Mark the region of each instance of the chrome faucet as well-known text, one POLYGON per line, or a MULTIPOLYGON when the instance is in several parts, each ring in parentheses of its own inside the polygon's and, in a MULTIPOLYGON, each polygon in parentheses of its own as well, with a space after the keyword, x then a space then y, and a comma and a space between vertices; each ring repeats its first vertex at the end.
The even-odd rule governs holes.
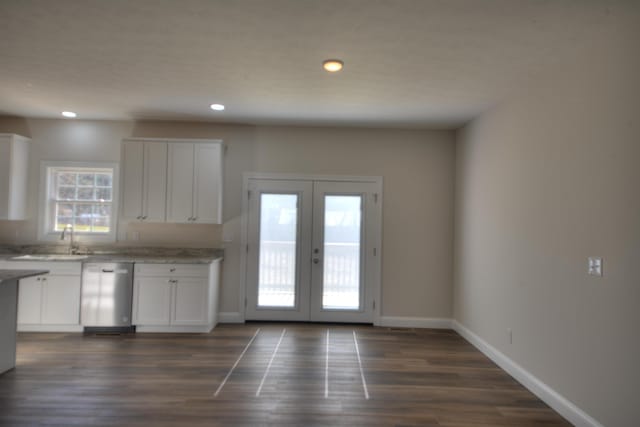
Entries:
POLYGON ((68 253, 71 254, 76 254, 77 251, 79 247, 75 241, 74 238, 74 230, 72 225, 71 224, 67 224, 64 228, 61 234, 60 240, 65 240, 66 233, 68 232, 70 237, 69 238, 69 244, 68 253))

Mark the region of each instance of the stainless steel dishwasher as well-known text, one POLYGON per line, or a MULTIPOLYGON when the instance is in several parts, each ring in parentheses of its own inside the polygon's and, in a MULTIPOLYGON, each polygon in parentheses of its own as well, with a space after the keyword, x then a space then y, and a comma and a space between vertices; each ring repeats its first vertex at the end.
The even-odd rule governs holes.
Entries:
POLYGON ((87 263, 83 265, 81 307, 81 322, 86 332, 126 332, 135 330, 131 323, 133 284, 133 263, 87 263))

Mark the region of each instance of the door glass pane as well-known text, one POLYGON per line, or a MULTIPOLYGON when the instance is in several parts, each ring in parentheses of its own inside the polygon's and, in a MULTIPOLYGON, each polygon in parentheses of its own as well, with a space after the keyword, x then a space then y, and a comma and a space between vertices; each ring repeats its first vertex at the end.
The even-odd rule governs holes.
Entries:
POLYGON ((260 205, 260 243, 259 264, 258 307, 276 307, 291 308, 295 307, 297 222, 298 218, 297 206, 298 194, 261 194, 260 205))
POLYGON ((360 273, 361 211, 361 196, 325 195, 324 230, 323 309, 333 309, 356 310, 360 309, 360 273))

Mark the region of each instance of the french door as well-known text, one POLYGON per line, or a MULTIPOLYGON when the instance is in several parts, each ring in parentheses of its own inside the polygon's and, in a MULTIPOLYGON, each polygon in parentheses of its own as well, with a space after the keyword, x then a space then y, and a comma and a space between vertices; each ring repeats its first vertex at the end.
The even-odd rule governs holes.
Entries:
POLYGON ((379 257, 380 209, 378 205, 379 182, 302 180, 249 179, 248 188, 246 299, 245 318, 251 320, 350 322, 372 323, 377 280, 380 262, 379 257))

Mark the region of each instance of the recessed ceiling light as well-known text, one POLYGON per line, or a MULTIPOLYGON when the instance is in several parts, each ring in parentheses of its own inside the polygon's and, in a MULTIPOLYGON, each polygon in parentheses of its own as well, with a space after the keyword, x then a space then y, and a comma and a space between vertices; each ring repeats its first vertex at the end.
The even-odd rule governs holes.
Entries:
POLYGON ((74 112, 68 111, 64 111, 60 114, 62 114, 62 116, 69 118, 73 118, 77 117, 77 114, 74 112))
POLYGON ((213 104, 209 107, 213 110, 217 111, 221 111, 225 110, 225 106, 221 104, 213 104))
POLYGON ((343 67, 344 65, 343 61, 336 59, 328 59, 323 62, 323 67, 326 71, 331 72, 331 73, 340 71, 343 67))

